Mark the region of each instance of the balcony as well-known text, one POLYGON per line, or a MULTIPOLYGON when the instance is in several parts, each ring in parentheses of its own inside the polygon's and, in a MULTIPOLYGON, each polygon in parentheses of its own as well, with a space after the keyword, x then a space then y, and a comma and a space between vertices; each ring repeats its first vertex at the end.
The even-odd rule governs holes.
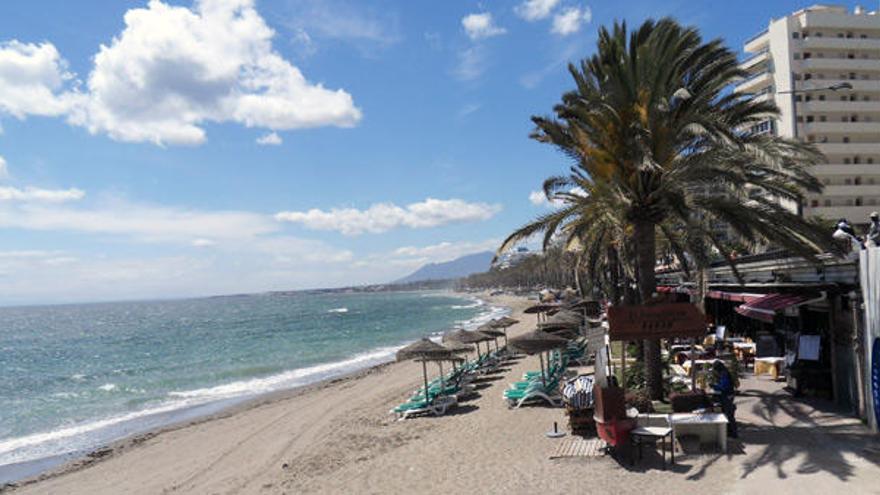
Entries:
POLYGON ((880 198, 880 185, 870 185, 863 184, 859 185, 828 185, 824 186, 822 197, 838 197, 851 198, 860 197, 867 198, 869 197, 880 198))
POLYGON ((768 72, 761 72, 746 79, 736 85, 735 91, 741 93, 756 93, 761 89, 770 85, 773 81, 772 75, 768 72))
POLYGON ((754 69, 760 65, 769 61, 771 57, 768 49, 764 49, 743 61, 739 65, 740 69, 749 71, 754 69))
POLYGON ((848 58, 814 58, 807 59, 800 61, 801 69, 805 71, 816 70, 862 71, 880 71, 880 60, 876 59, 848 58))
POLYGON ((880 176, 880 163, 868 164, 863 163, 859 164, 845 164, 835 163, 833 164, 825 164, 812 167, 811 172, 815 175, 819 177, 846 176, 850 177, 863 176, 880 176))
POLYGON ((861 135, 868 134, 877 136, 877 142, 874 146, 880 151, 880 122, 839 122, 830 121, 826 122, 814 122, 802 124, 805 134, 832 135, 861 135))
POLYGON ((845 218, 854 223, 863 223, 867 222, 871 212, 880 210, 880 206, 873 205, 867 206, 834 206, 826 207, 822 206, 805 208, 805 215, 811 217, 821 217, 832 220, 836 220, 840 218, 845 218))
POLYGON ((769 30, 765 29, 765 30, 755 35, 747 40, 744 44, 744 51, 752 53, 757 52, 769 45, 769 30))
POLYGON ((855 38, 819 37, 810 36, 801 40, 801 47, 807 49, 819 49, 858 50, 880 50, 880 39, 876 38, 867 39, 855 38))
POLYGON ((819 150, 826 155, 873 155, 878 153, 878 149, 880 149, 880 143, 815 143, 819 150))
POLYGON ((810 32, 822 31, 827 36, 833 35, 828 29, 823 30, 820 28, 835 28, 843 32, 850 30, 874 30, 878 29, 876 16, 860 15, 822 11, 814 11, 810 12, 806 12, 803 24, 805 28, 810 30, 810 32))
POLYGON ((819 101, 815 99, 809 102, 801 102, 798 107, 799 113, 812 112, 838 112, 850 114, 857 114, 875 112, 880 112, 880 100, 874 101, 835 101, 833 100, 819 101))
POLYGON ((805 81, 798 81, 798 90, 812 90, 824 88, 845 83, 852 85, 853 91, 860 92, 880 92, 880 80, 875 79, 871 80, 855 79, 857 80, 829 79, 812 79, 805 81))

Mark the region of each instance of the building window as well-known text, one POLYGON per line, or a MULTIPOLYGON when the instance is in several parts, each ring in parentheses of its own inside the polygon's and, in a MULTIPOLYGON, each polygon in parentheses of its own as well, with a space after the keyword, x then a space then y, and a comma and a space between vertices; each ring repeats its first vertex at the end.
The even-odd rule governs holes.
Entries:
POLYGON ((824 206, 828 207, 832 206, 832 204, 831 200, 826 199, 824 202, 824 206))
POLYGON ((811 207, 815 208, 819 206, 819 201, 817 200, 812 200, 811 203, 811 207))
POLYGON ((826 100, 826 96, 823 94, 822 94, 818 96, 819 100, 820 101, 824 101, 826 100))
POLYGON ((806 60, 811 58, 812 56, 813 55, 809 52, 805 52, 803 55, 803 59, 806 60))
POLYGON ((799 39, 800 35, 800 33, 796 32, 792 32, 792 38, 795 39, 799 39))
POLYGON ((811 73, 807 73, 805 74, 804 75, 804 80, 808 80, 812 79, 812 75, 811 73))
POLYGON ((847 58, 850 59, 854 59, 855 57, 856 56, 852 53, 848 53, 850 54, 847 54, 847 58))
POLYGON ((853 156, 853 164, 860 164, 860 158, 859 156, 855 156, 854 158, 853 156))
POLYGON ((823 115, 822 114, 819 118, 820 122, 826 122, 827 120, 827 116, 823 115))
POLYGON ((861 185, 861 178, 859 177, 855 177, 853 182, 855 186, 856 185, 861 185))
POLYGON ((850 142, 850 138, 848 136, 844 136, 842 140, 843 143, 848 143, 850 142))
POLYGON ((806 117, 806 121, 807 123, 811 123, 814 122, 814 116, 810 115, 806 117))
POLYGON ((858 116, 856 115, 851 115, 850 118, 850 122, 858 122, 858 116))
POLYGON ((863 202, 862 198, 859 197, 855 199, 855 206, 862 206, 863 202))
POLYGON ((874 163, 873 158, 869 158, 871 157, 867 158, 867 164, 872 164, 874 163))
POLYGON ((854 73, 849 73, 849 79, 851 80, 855 80, 856 78, 856 74, 854 73))

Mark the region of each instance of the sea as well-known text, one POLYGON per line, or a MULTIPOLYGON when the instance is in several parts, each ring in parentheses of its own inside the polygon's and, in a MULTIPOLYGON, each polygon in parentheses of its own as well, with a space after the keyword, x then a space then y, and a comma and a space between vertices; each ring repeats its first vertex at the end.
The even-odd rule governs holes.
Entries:
POLYGON ((448 292, 384 292, 380 293, 295 293, 231 296, 178 300, 0 308, 0 484, 32 475, 124 437, 210 414, 265 393, 295 388, 393 360, 397 349, 423 336, 436 337, 453 326, 474 327, 507 313, 505 308, 490 306, 477 298, 448 292))

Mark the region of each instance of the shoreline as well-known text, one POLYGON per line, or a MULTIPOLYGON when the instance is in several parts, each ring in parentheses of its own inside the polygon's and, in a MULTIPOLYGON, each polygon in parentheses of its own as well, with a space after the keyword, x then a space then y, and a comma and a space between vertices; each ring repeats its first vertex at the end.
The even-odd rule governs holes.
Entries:
MULTIPOLYGON (((217 399, 143 417, 150 418, 166 416, 168 420, 161 425, 139 429, 135 427, 132 433, 94 448, 53 455, 0 466, 0 493, 9 488, 29 486, 84 469, 94 464, 120 455, 132 448, 154 437, 237 415, 261 407, 297 398, 375 374, 395 364, 393 351, 389 360, 344 372, 301 385, 249 395, 217 399)), ((488 293, 469 293, 446 291, 457 297, 470 300, 486 309, 464 322, 470 322, 497 317, 510 312, 510 308, 490 303, 488 293)), ((375 349, 369 349, 361 353, 366 354, 375 349)), ((405 343, 396 348, 404 347, 405 343)))

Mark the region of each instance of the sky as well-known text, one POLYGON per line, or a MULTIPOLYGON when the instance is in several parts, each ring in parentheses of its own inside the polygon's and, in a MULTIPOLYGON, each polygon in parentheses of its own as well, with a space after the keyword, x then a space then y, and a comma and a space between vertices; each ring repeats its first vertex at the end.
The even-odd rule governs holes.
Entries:
POLYGON ((593 54, 598 27, 623 19, 633 27, 650 17, 672 16, 701 30, 706 38, 722 37, 736 51, 771 20, 808 5, 790 0, 693 1, 651 0, 586 2, 575 0, 446 1, 282 0, 38 0, 0 2, 0 305, 164 298, 357 285, 392 281, 426 264, 495 248, 509 232, 552 207, 537 192, 545 177, 566 172, 569 162, 552 148, 529 139, 532 115, 546 115, 572 85, 565 66, 593 54))

